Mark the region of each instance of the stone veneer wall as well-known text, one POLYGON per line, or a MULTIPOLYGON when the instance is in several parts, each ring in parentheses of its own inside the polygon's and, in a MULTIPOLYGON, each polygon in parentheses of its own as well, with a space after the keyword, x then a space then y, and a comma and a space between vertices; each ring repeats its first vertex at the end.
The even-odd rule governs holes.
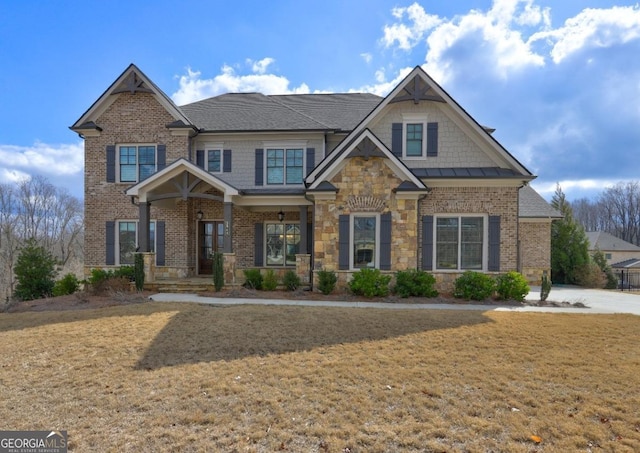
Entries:
MULTIPOLYGON (((166 158, 167 164, 181 157, 188 157, 188 139, 184 136, 173 136, 165 125, 175 120, 151 94, 138 92, 134 94, 120 93, 117 98, 95 122, 103 130, 98 137, 87 134, 85 141, 85 189, 84 193, 85 205, 85 274, 92 268, 105 267, 106 248, 105 241, 105 223, 109 221, 138 219, 138 207, 133 205, 124 192, 132 184, 128 183, 106 183, 106 145, 150 143, 149 144, 166 144, 166 158)), ((176 219, 185 214, 183 209, 168 210, 151 207, 151 219, 166 220, 167 238, 174 238, 185 235, 183 224, 176 224, 176 219)), ((187 243, 179 241, 173 250, 167 250, 168 263, 183 268, 187 268, 187 243)))
POLYGON ((522 220, 519 223, 521 272, 530 284, 540 285, 542 275, 546 272, 550 276, 551 228, 551 221, 537 222, 522 220))
MULTIPOLYGON (((314 253, 314 270, 334 271, 338 276, 338 288, 344 288, 353 271, 339 271, 338 228, 340 215, 367 212, 392 212, 391 266, 394 271, 417 267, 417 200, 398 199, 392 190, 402 182, 385 163, 387 159, 379 158, 371 158, 367 160, 359 158, 347 158, 344 168, 330 181, 338 190, 335 200, 317 200, 315 206, 314 253)), ((317 277, 314 275, 314 287, 317 287, 317 277)))

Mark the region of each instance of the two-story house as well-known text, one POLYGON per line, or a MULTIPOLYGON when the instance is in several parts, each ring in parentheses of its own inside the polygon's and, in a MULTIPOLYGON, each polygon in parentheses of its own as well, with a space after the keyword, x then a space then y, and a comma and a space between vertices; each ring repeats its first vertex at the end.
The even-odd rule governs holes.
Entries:
POLYGON ((305 282, 313 281, 314 272, 323 269, 337 272, 342 285, 360 268, 375 268, 390 272, 417 267, 434 273, 442 287, 466 270, 496 273, 517 270, 534 282, 550 267, 550 223, 558 214, 527 184, 535 177, 436 83, 418 66, 384 98, 369 94, 264 95, 257 93, 229 93, 178 107, 132 63, 70 128, 85 140, 85 270, 132 264, 136 250, 145 254, 147 280, 211 274, 213 251, 223 251, 226 284, 242 284, 244 268, 295 270, 305 282))

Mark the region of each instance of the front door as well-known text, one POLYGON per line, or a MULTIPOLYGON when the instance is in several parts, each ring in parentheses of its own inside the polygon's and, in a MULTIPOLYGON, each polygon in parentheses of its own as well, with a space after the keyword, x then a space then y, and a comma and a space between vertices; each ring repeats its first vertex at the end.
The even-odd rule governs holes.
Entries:
POLYGON ((224 239, 224 224, 220 221, 200 221, 199 226, 199 274, 208 275, 213 274, 213 253, 219 251, 223 251, 224 239))

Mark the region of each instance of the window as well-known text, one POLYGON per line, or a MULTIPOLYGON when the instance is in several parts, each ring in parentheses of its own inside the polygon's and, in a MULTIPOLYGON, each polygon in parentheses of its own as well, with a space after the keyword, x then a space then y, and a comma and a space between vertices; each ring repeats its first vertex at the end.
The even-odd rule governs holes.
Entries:
POLYGON ((156 145, 126 145, 119 147, 119 177, 121 182, 137 182, 146 178, 156 172, 156 145))
POLYGON ((266 234, 266 264, 269 266, 295 266, 296 262, 296 254, 299 253, 299 248, 301 237, 299 224, 289 223, 267 223, 265 228, 266 234))
POLYGON ((607 260, 611 260, 612 258, 612 254, 610 253, 606 253, 605 255, 605 259, 607 260))
POLYGON ((436 222, 435 234, 436 256, 436 269, 443 270, 480 270, 484 268, 486 239, 485 220, 483 216, 455 216, 451 217, 437 217, 436 222))
POLYGON ((303 184, 304 152, 302 148, 266 148, 266 160, 267 184, 303 184))
MULTIPOLYGON (((118 231, 117 235, 118 245, 118 263, 121 265, 133 265, 135 253, 138 248, 138 236, 137 231, 138 225, 138 221, 120 221, 118 224, 118 231)), ((150 222, 150 235, 151 251, 155 253, 155 222, 150 222)))
POLYGON ((403 114, 403 156, 406 158, 421 158, 425 156, 426 152, 426 129, 427 119, 425 115, 409 114, 403 114))
POLYGON ((356 269, 365 268, 374 268, 378 267, 378 216, 367 214, 357 214, 352 216, 352 222, 351 231, 352 239, 351 258, 352 268, 356 269))
POLYGON ((207 150, 207 171, 213 173, 218 173, 222 171, 222 150, 218 149, 213 150, 207 150))

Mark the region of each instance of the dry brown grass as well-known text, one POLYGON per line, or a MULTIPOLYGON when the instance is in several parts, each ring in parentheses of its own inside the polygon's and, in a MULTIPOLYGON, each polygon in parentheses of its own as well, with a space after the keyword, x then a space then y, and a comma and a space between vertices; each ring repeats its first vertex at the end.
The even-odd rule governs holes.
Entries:
POLYGON ((0 314, 0 417, 2 429, 68 429, 71 451, 129 452, 152 451, 425 452, 507 452, 640 451, 640 317, 625 315, 589 315, 452 311, 399 311, 302 307, 245 306, 219 307, 179 304, 146 303, 94 310, 0 314))

